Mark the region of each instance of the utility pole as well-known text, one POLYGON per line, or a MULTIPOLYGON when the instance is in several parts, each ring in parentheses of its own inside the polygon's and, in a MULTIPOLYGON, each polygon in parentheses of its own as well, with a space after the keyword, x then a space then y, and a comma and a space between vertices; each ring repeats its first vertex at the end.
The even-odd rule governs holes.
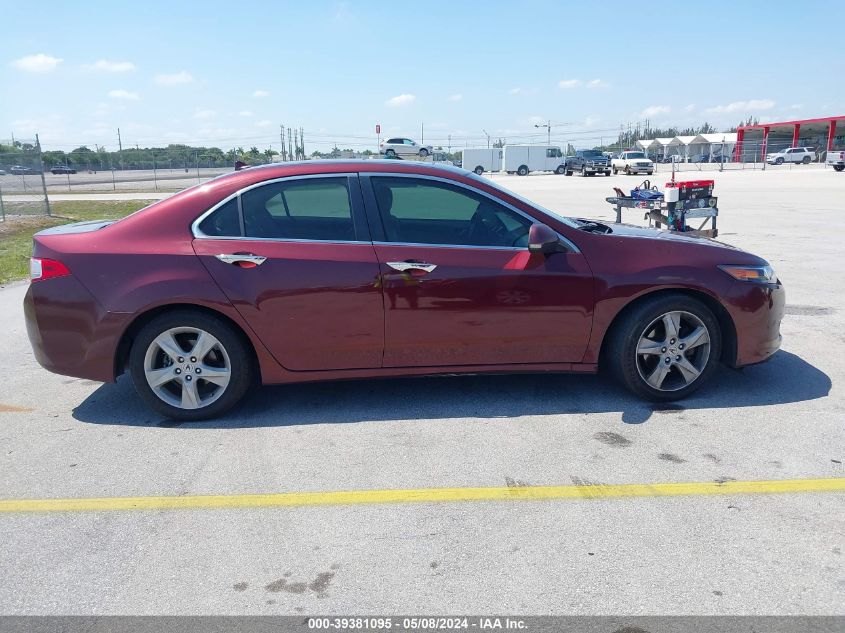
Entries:
POLYGON ((552 120, 548 120, 547 124, 535 124, 534 127, 537 128, 546 128, 547 130, 547 144, 551 145, 550 144, 550 131, 552 126, 551 121, 552 120))
POLYGON ((485 135, 487 140, 487 147, 489 150, 490 146, 490 136, 487 132, 486 130, 482 129, 482 131, 485 135))
POLYGON ((425 144, 424 143, 424 123, 421 123, 421 145, 425 144))
POLYGON ((41 148, 39 136, 38 134, 35 135, 36 141, 36 148, 37 148, 40 166, 40 171, 42 184, 42 188, 44 195, 44 199, 46 207, 47 216, 52 216, 51 212, 44 173, 44 165, 41 152, 41 148))
POLYGON ((451 154, 451 134, 449 134, 448 137, 448 153, 451 154))
POLYGON ((280 124, 280 130, 281 152, 281 159, 283 162, 287 162, 287 157, 285 141, 285 135, 284 128, 283 124, 280 124))
POLYGON ((118 141, 119 145, 119 160, 121 168, 122 171, 123 169, 123 165, 122 144, 121 137, 119 128, 117 128, 118 141))

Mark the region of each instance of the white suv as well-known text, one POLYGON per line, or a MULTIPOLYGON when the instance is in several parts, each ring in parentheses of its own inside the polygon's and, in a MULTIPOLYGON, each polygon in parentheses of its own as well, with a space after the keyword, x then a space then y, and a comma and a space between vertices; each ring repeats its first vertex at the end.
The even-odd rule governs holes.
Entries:
POLYGON ((797 163, 808 164, 816 159, 816 153, 814 149, 810 147, 797 147, 795 148, 787 148, 775 153, 768 153, 766 156, 766 162, 770 164, 780 165, 784 163, 797 163))
POLYGON ((432 146, 428 145, 420 145, 411 139, 403 138, 389 138, 379 144, 380 153, 386 156, 413 155, 417 155, 421 157, 426 157, 432 152, 432 146))

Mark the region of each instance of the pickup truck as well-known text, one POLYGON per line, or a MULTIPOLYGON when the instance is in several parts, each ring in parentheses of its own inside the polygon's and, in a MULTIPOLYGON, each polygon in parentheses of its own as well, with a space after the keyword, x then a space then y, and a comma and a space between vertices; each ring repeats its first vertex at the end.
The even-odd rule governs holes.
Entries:
POLYGON ((816 154, 814 149, 810 147, 794 147, 784 149, 778 152, 771 153, 767 153, 765 161, 769 164, 780 165, 786 162, 791 163, 795 163, 808 164, 816 159, 816 154))
POLYGON ((833 167, 834 170, 838 172, 845 170, 845 151, 839 150, 832 150, 827 152, 826 164, 833 167))
POLYGON ((601 152, 597 150, 577 150, 575 154, 566 158, 565 169, 565 174, 570 177, 575 171, 580 172, 582 176, 591 176, 601 172, 606 176, 610 176, 610 168, 607 157, 601 152))
POLYGON ((654 169, 654 163, 641 151, 624 151, 619 158, 613 159, 611 163, 613 173, 617 175, 620 170, 627 174, 632 174, 645 173, 652 176, 654 169))

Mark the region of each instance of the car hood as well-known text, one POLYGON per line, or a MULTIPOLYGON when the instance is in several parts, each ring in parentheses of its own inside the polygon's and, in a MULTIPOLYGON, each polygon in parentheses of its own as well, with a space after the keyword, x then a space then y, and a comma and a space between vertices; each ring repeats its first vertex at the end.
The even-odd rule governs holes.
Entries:
POLYGON ((609 236, 620 237, 628 239, 641 239, 645 242, 654 240, 665 241, 676 244, 686 243, 733 251, 745 252, 737 247, 710 238, 687 234, 681 232, 624 224, 611 223, 606 225, 612 229, 612 233, 606 234, 609 236))

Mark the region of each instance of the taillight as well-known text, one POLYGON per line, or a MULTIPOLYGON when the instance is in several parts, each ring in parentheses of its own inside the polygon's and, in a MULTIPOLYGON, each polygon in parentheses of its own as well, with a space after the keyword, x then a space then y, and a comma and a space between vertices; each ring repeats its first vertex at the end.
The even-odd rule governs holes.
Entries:
POLYGON ((65 276, 70 275, 69 269, 61 262, 56 260, 44 258, 38 258, 32 257, 30 260, 30 277, 32 282, 36 281, 65 276))

